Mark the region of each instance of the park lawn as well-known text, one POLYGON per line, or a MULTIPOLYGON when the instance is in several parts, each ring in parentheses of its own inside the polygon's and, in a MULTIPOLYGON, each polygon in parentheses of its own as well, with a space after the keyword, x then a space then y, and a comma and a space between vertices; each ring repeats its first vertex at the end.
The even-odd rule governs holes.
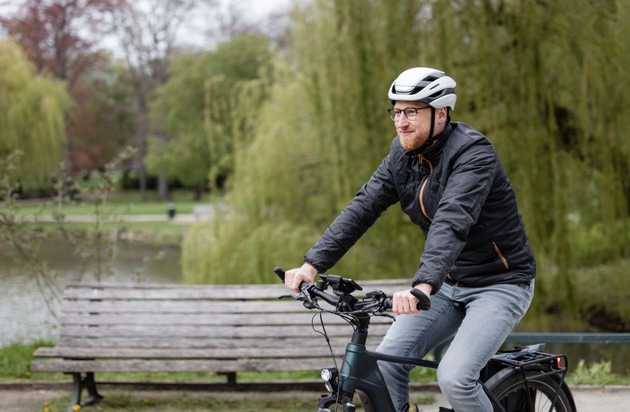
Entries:
MULTIPOLYGON (((109 198, 106 204, 97 210, 94 204, 86 202, 76 202, 62 205, 61 211, 64 216, 82 216, 97 215, 101 216, 98 223, 99 229, 110 232, 117 231, 127 238, 157 241, 180 239, 186 234, 191 222, 172 221, 167 218, 167 208, 170 202, 175 205, 177 215, 192 214, 197 207, 209 207, 211 199, 207 194, 199 201, 194 200, 192 192, 186 191, 171 191, 172 199, 167 201, 156 200, 155 192, 150 192, 147 201, 141 201, 139 193, 135 191, 117 192, 109 198), (133 216, 139 215, 160 215, 164 217, 163 221, 159 220, 148 222, 134 221, 133 216)), ((38 201, 30 200, 17 203, 15 211, 17 215, 38 217, 51 216, 57 209, 54 199, 43 199, 38 201)), ((65 221, 66 229, 89 232, 94 230, 97 223, 93 222, 88 223, 65 221)), ((59 229, 59 224, 55 222, 48 222, 39 220, 38 225, 45 229, 54 231, 59 229)))

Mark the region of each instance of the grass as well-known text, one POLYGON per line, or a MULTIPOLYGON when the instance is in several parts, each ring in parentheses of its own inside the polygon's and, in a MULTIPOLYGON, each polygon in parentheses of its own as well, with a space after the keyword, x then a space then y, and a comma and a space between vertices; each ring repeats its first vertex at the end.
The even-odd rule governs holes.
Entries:
MULTIPOLYGON (((157 200, 155 193, 149 193, 148 200, 143 202, 137 192, 119 192, 112 196, 108 200, 107 210, 102 211, 102 228, 106 231, 123 231, 133 238, 149 239, 155 241, 169 241, 181 239, 189 228, 188 224, 168 220, 166 213, 167 206, 170 202, 174 203, 178 214, 192 214, 197 206, 209 206, 212 199, 207 194, 199 201, 195 201, 191 192, 187 191, 172 191, 170 200, 165 201, 157 200), (133 217, 139 215, 160 215, 164 217, 163 221, 142 222, 134 221, 133 217), (107 222, 107 217, 120 218, 123 222, 107 222)), ((32 201, 19 202, 16 212, 20 216, 50 216, 55 210, 54 200, 32 201)), ((86 216, 95 214, 94 204, 78 202, 73 204, 63 204, 63 213, 67 216, 86 216)), ((67 229, 88 232, 94 229, 95 223, 73 222, 66 221, 67 229)), ((41 222, 37 223, 40 227, 54 231, 60 226, 55 222, 41 222)))
POLYGON ((37 341, 29 344, 15 343, 4 347, 0 347, 0 380, 18 380, 31 379, 30 364, 32 358, 32 354, 37 347, 44 346, 53 346, 53 342, 37 341))
MULTIPOLYGON (((177 213, 184 214, 192 213, 195 207, 201 205, 209 205, 211 201, 210 196, 206 195, 199 201, 194 200, 191 192, 187 191, 171 191, 171 200, 158 200, 155 193, 149 191, 148 200, 143 202, 138 192, 128 192, 126 191, 117 193, 108 198, 108 203, 114 210, 117 213, 128 215, 136 215, 155 214, 166 215, 166 209, 168 204, 172 202, 176 207, 177 213)), ((55 209, 54 200, 35 201, 28 200, 19 203, 18 214, 25 215, 49 214, 55 209)), ((94 213, 94 206, 86 202, 77 202, 74 204, 63 205, 63 210, 66 215, 89 215, 94 213)))

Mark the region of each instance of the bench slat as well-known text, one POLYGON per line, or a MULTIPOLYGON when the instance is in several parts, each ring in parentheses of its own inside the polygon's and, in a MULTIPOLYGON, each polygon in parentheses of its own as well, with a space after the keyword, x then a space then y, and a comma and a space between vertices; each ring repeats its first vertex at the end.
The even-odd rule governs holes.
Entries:
MULTIPOLYGON (((63 315, 59 320, 60 324, 74 326, 89 325, 93 326, 116 325, 143 325, 150 329, 162 325, 188 325, 211 326, 228 326, 235 327, 240 325, 260 328, 275 325, 285 326, 290 325, 296 325, 309 327, 313 318, 311 314, 303 311, 299 313, 260 313, 247 315, 230 313, 226 314, 186 314, 186 315, 166 313, 136 314, 97 314, 71 314, 63 315)), ((343 319, 332 315, 324 315, 325 325, 348 325, 343 319)), ((388 318, 374 319, 373 325, 383 323, 392 323, 388 318)))
MULTIPOLYGON (((299 337, 311 332, 310 325, 306 327, 301 325, 270 326, 251 328, 247 327, 213 326, 200 325, 196 326, 183 326, 165 325, 159 328, 140 325, 105 325, 96 327, 64 325, 59 332, 66 336, 95 338, 110 337, 134 337, 138 338, 149 337, 155 337, 165 340, 178 340, 184 337, 195 338, 215 338, 220 337, 243 338, 277 337, 281 338, 291 336, 299 337)), ((353 328, 347 325, 327 325, 326 330, 329 336, 343 336, 350 337, 353 328)), ((369 329, 375 333, 379 333, 389 328, 389 325, 376 324, 369 329)))
MULTIPOLYGON (((158 299, 175 300, 179 299, 186 300, 206 299, 210 300, 261 299, 276 299, 280 296, 286 295, 290 292, 281 284, 239 285, 189 285, 155 284, 102 284, 69 285, 64 292, 64 298, 81 300, 108 299, 124 299, 153 300, 158 299)), ((361 281, 365 293, 374 289, 379 289, 388 293, 410 287, 410 281, 393 280, 389 281, 361 281)), ((356 293, 357 297, 361 295, 361 291, 356 293)))
POLYGON ((329 357, 296 360, 291 358, 276 359, 212 360, 201 360, 197 359, 189 361, 181 360, 164 361, 145 359, 137 359, 106 361, 78 360, 60 360, 56 359, 40 360, 34 360, 31 364, 31 370, 35 372, 64 372, 68 373, 79 372, 223 372, 256 371, 292 371, 319 370, 324 365, 333 364, 329 357))
MULTIPOLYGON (((330 355, 329 349, 325 344, 319 345, 310 345, 308 352, 302 347, 304 341, 293 340, 284 342, 273 341, 276 345, 258 347, 254 346, 255 341, 250 341, 248 346, 242 347, 228 347, 205 349, 189 349, 133 348, 42 348, 36 349, 35 356, 41 358, 52 358, 57 357, 73 359, 113 358, 160 359, 201 359, 205 358, 222 359, 249 358, 298 358, 325 357, 330 355)), ((346 340, 333 341, 333 349, 340 354, 344 352, 346 340)))
MULTIPOLYGON (((81 313, 85 312, 108 313, 153 313, 157 312, 178 314, 195 313, 261 313, 261 303, 257 301, 232 301, 228 303, 221 301, 174 301, 158 300, 149 302, 133 300, 118 301, 98 300, 71 300, 63 299, 61 306, 62 313, 81 313)), ((302 305, 293 300, 278 300, 265 302, 265 313, 303 313, 308 312, 302 305)))
POLYGON ((194 288, 176 289, 178 288, 158 289, 118 288, 114 289, 106 288, 79 289, 70 287, 64 293, 64 298, 68 299, 85 300, 97 300, 101 299, 118 300, 125 300, 132 299, 141 301, 148 300, 206 300, 227 301, 240 299, 244 300, 251 299, 259 300, 268 299, 276 299, 280 296, 287 294, 288 290, 281 285, 267 286, 259 285, 262 286, 258 288, 244 287, 214 286, 211 288, 201 286, 194 288))
MULTIPOLYGON (((300 337, 287 337, 282 339, 261 337, 242 339, 223 338, 203 339, 184 338, 177 340, 167 340, 156 338, 151 339, 132 337, 124 338, 104 337, 96 339, 77 337, 65 337, 57 343, 57 347, 72 350, 76 348, 111 348, 115 349, 119 348, 150 349, 154 348, 177 350, 224 348, 281 348, 289 346, 304 347, 305 339, 309 340, 311 346, 327 346, 322 337, 315 335, 305 335, 300 337)), ((348 336, 331 337, 330 341, 334 348, 344 348, 348 341, 348 336)), ((370 342, 379 343, 383 336, 376 333, 370 336, 370 342)), ((304 353, 308 356, 308 349, 304 348, 304 353)))

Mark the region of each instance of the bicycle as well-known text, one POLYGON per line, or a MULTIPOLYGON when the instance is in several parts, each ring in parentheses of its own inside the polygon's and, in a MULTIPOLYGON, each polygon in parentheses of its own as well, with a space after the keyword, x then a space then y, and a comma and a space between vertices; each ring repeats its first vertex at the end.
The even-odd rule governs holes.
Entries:
MULTIPOLYGON (((370 322, 373 316, 394 316, 386 313, 391 307, 393 300, 380 290, 371 291, 360 299, 354 296, 353 292, 363 290, 361 286, 351 279, 335 275, 319 275, 319 281, 313 284, 301 283, 300 293, 290 297, 302 301, 305 308, 333 314, 341 317, 354 327, 353 334, 345 349, 341 369, 337 368, 336 359, 331 346, 328 342, 335 367, 321 369, 321 375, 328 393, 320 396, 318 403, 318 412, 334 412, 341 407, 343 412, 354 412, 358 409, 353 400, 357 394, 365 412, 394 412, 393 404, 377 362, 382 361, 401 363, 435 369, 440 363, 428 360, 404 358, 368 351, 366 347, 370 322), (325 308, 320 305, 318 298, 328 303, 332 308, 325 308), (333 293, 327 292, 328 287, 333 293)), ((543 343, 497 352, 481 371, 480 382, 496 412, 536 412, 540 411, 573 412, 577 409, 572 394, 565 380, 568 369, 567 355, 545 353, 541 351, 543 343)), ((418 309, 430 310, 430 298, 416 288, 410 290, 419 301, 418 309)), ((284 282, 284 270, 275 267, 274 272, 284 282)), ((441 412, 456 411, 440 407, 441 412)), ((322 322, 324 336, 328 339, 322 322)))

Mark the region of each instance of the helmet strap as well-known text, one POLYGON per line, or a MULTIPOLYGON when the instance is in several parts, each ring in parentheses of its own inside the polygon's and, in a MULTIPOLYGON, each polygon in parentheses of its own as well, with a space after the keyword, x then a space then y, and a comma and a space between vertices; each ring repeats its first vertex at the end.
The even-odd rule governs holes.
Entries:
POLYGON ((433 140, 433 134, 434 130, 435 116, 436 110, 435 108, 431 106, 431 125, 427 141, 428 142, 433 140))
POLYGON ((434 141, 435 140, 433 135, 434 131, 435 113, 435 108, 431 106, 431 124, 427 139, 421 147, 415 150, 419 153, 421 153, 423 149, 424 149, 432 145, 434 141))
MULTIPOLYGON (((417 155, 423 152, 427 148, 434 144, 437 138, 433 136, 434 130, 434 126, 436 109, 433 107, 431 107, 431 124, 428 136, 426 141, 418 148, 412 151, 413 154, 417 155)), ((450 115, 447 120, 447 122, 450 121, 450 115)))

